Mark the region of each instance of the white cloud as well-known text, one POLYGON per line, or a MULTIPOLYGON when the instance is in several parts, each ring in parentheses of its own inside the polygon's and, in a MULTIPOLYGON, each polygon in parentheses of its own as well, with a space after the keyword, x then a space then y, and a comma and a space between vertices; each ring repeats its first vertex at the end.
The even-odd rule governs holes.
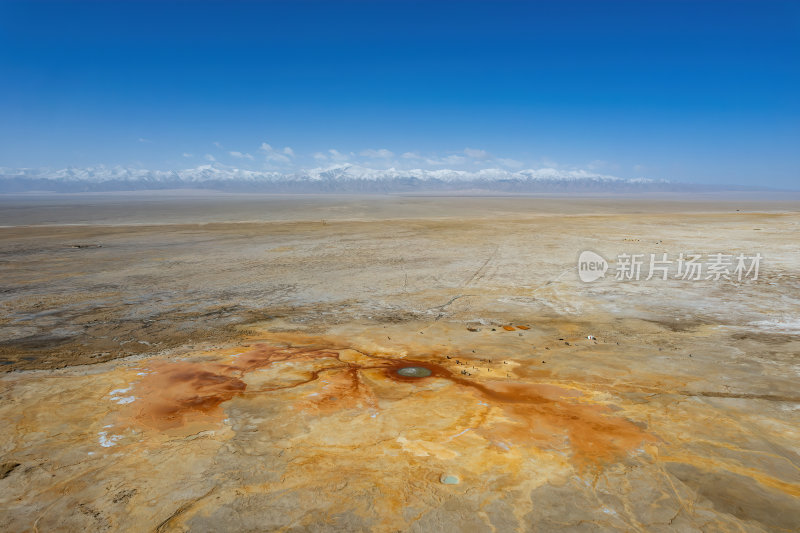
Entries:
POLYGON ((461 164, 467 160, 462 156, 453 154, 445 157, 441 159, 441 164, 461 164))
POLYGON ((363 150, 359 155, 372 158, 380 158, 387 159, 393 157, 394 153, 387 149, 377 149, 379 150, 372 149, 363 150))
POLYGON ((271 152, 266 155, 266 160, 275 162, 284 163, 290 163, 291 159, 287 156, 276 152, 271 152))
POLYGON ((138 140, 138 142, 143 143, 152 143, 152 141, 148 139, 140 137, 138 140))
POLYGON ((452 154, 441 157, 437 155, 422 155, 418 152, 406 152, 400 155, 402 159, 413 161, 417 164, 423 163, 429 166, 456 165, 460 165, 466 162, 467 158, 458 154, 452 154))
MULTIPOLYGON (((224 150, 227 156, 243 161, 260 161, 271 172, 306 172, 308 161, 315 161, 325 168, 359 168, 366 172, 435 172, 478 173, 489 172, 530 173, 538 178, 552 175, 578 177, 586 173, 590 175, 603 175, 602 170, 615 171, 619 166, 606 160, 594 160, 581 167, 562 164, 543 156, 534 171, 528 166, 529 162, 505 157, 498 157, 483 149, 467 147, 457 152, 438 152, 412 151, 396 153, 386 148, 373 148, 345 152, 332 148, 319 152, 297 154, 293 148, 288 146, 280 147, 262 141, 254 154, 235 150, 224 150)), ((218 160, 227 161, 216 152, 203 154, 183 152, 181 157, 189 159, 196 158, 220 164, 218 160)), ((635 166, 636 173, 644 171, 645 167, 635 166)), ((215 146, 222 147, 221 143, 213 142, 215 146)), ((142 137, 141 142, 150 142, 142 137)))
POLYGON ((489 153, 487 151, 479 149, 465 148, 463 151, 464 154, 471 158, 476 159, 485 159, 489 157, 489 153))
POLYGON ((283 164, 287 164, 291 162, 291 157, 294 157, 294 151, 289 147, 285 147, 282 151, 282 153, 277 152, 271 145, 263 141, 259 149, 265 153, 265 160, 283 164))
POLYGON ((330 155, 329 157, 335 161, 344 161, 348 160, 348 156, 347 155, 342 153, 335 149, 329 149, 328 152, 330 155))
MULTIPOLYGON (((467 148, 459 153, 452 153, 448 155, 441 155, 435 154, 427 155, 423 155, 415 151, 404 152, 400 157, 406 160, 420 162, 415 164, 424 163, 425 165, 439 167, 446 165, 460 166, 469 163, 478 164, 477 159, 489 160, 491 157, 487 151, 467 148)), ((364 151, 361 155, 367 155, 364 151)))
POLYGON ((214 146, 220 149, 224 148, 223 147, 218 141, 216 141, 212 143, 214 146))
POLYGON ((511 168, 521 168, 523 165, 523 163, 519 161, 512 159, 502 158, 498 158, 497 161, 498 162, 502 165, 511 168))

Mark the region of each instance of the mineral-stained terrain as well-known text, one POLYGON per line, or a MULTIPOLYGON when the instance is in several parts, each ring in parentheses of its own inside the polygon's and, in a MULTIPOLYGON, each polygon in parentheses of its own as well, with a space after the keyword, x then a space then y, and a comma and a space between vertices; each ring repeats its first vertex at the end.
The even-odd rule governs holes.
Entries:
POLYGON ((580 198, 187 197, 100 196, 0 198, 0 447, 0 530, 5 531, 800 531, 800 203, 796 199, 580 198), (660 278, 616 279, 619 254, 665 254, 674 259, 681 254, 762 254, 758 279, 660 278), (588 284, 578 278, 577 259, 587 249, 609 260, 606 276, 588 284))

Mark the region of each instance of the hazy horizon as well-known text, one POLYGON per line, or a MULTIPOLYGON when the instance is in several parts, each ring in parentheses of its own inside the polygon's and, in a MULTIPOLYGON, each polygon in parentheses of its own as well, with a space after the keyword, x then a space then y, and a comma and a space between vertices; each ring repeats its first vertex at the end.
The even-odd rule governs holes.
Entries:
POLYGON ((235 193, 315 194, 399 194, 408 193, 533 194, 548 193, 571 194, 594 193, 618 194, 637 193, 685 193, 751 191, 797 191, 799 187, 776 187, 760 182, 741 185, 680 182, 642 178, 626 179, 611 175, 577 169, 570 170, 553 168, 521 169, 486 168, 478 170, 436 169, 376 169, 353 164, 344 164, 285 172, 270 170, 249 170, 215 163, 186 169, 169 171, 138 168, 100 166, 91 168, 37 169, 12 169, 0 167, 0 194, 36 192, 64 193, 157 191, 162 190, 202 190, 235 193))

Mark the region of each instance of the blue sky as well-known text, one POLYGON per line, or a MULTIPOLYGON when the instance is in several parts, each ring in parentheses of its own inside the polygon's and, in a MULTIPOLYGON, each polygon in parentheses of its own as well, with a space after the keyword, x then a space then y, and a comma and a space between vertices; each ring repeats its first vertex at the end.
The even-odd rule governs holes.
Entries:
POLYGON ((800 189, 800 2, 753 1, 495 2, 314 2, 298 0, 287 2, 0 2, 0 167, 123 165, 162 169, 189 168, 208 163, 279 170, 349 163, 379 167, 477 168, 481 167, 585 169, 627 178, 644 177, 688 182, 750 184, 800 189))

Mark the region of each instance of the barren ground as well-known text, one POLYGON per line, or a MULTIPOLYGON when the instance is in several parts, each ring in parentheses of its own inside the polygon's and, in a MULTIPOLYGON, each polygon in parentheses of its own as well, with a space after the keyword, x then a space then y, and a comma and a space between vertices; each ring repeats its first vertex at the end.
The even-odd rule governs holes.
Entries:
POLYGON ((7 531, 730 531, 796 531, 800 529, 800 202, 795 198, 594 198, 212 197, 200 194, 190 198, 152 195, 0 198, 0 402, 0 530, 7 531), (763 255, 758 280, 615 280, 613 260, 620 254, 717 253, 763 255), (613 263, 605 278, 589 283, 579 281, 576 264, 581 250, 593 250, 613 263), (430 369, 430 377, 408 379, 396 371, 407 365, 430 369))

